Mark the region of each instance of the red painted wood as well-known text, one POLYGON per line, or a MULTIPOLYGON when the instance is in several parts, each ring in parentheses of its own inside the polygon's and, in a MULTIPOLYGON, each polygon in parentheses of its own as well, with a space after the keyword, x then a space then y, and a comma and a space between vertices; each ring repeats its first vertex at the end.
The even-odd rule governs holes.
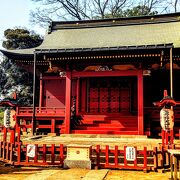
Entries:
POLYGON ((135 152, 136 156, 134 162, 134 167, 137 167, 137 147, 135 145, 134 149, 135 147, 135 152))
MULTIPOLYGON (((93 163, 96 167, 105 168, 127 169, 142 170, 146 170, 149 166, 147 159, 151 157, 152 151, 149 153, 147 153, 147 149, 145 146, 143 150, 138 150, 135 146, 136 151, 136 155, 144 162, 140 162, 138 163, 135 159, 134 163, 130 163, 130 162, 126 160, 126 146, 124 146, 123 150, 118 149, 118 148, 117 144, 113 149, 108 147, 110 145, 106 145, 104 149, 104 147, 100 147, 100 145, 96 145, 96 147, 92 147, 92 151, 96 153, 96 157, 94 153, 91 153, 93 159, 93 163), (124 163, 118 163, 119 160, 124 158, 124 163), (109 159, 113 159, 114 157, 114 162, 109 159), (105 157, 105 161, 104 163, 104 159, 105 157)), ((48 147, 47 148, 45 143, 42 147, 38 147, 36 143, 36 155, 34 159, 34 161, 28 161, 28 158, 24 159, 24 157, 19 155, 19 153, 22 154, 27 152, 27 148, 22 147, 21 145, 19 149, 13 149, 15 150, 14 154, 17 154, 17 162, 16 159, 13 163, 14 165, 31 166, 39 166, 48 165, 46 166, 55 165, 62 165, 64 160, 64 156, 66 155, 66 150, 64 150, 63 144, 60 144, 60 146, 55 146, 55 144, 50 144, 52 145, 48 147), (47 152, 51 152, 51 162, 47 162, 46 159, 46 154, 47 152), (42 154, 42 161, 38 159, 38 154, 42 154), (56 155, 60 157, 58 161, 55 160, 56 155)), ((12 160, 11 155, 10 155, 13 148, 10 148, 10 147, 12 143, 9 143, 4 145, 4 152, 7 152, 6 155, 3 160, 9 162, 12 160)), ((156 155, 156 160, 154 161, 158 161, 158 154, 164 155, 163 148, 158 151, 157 152, 157 147, 155 152, 154 150, 153 153, 155 157, 156 155)), ((21 144, 17 142, 18 146, 21 144)), ((165 163, 164 159, 163 158, 163 163, 165 163)))
POLYGON ((42 79, 45 80, 60 80, 64 79, 65 81, 65 77, 57 76, 51 76, 43 75, 42 79))
POLYGON ((154 164, 154 169, 156 170, 158 166, 158 160, 157 151, 157 147, 154 147, 153 150, 154 164))
POLYGON ((138 135, 138 131, 119 131, 105 130, 72 130, 71 132, 75 134, 109 134, 116 135, 114 134, 121 135, 138 135))
POLYGON ((51 147, 51 163, 54 163, 55 161, 55 144, 52 144, 51 147))
POLYGON ((126 154, 126 147, 128 146, 124 146, 124 166, 127 167, 127 163, 126 154))
POLYGON ((63 165, 64 159, 64 148, 63 144, 60 144, 60 154, 59 152, 60 160, 60 164, 63 165))
POLYGON ((3 141, 0 141, 0 157, 2 157, 3 147, 3 141))
POLYGON ((4 127, 3 132, 3 141, 5 142, 7 139, 7 128, 4 127))
POLYGON ((21 160, 21 143, 17 143, 17 147, 18 145, 17 150, 17 163, 20 164, 21 160))
POLYGON ((8 160, 9 158, 8 159, 9 155, 9 147, 10 143, 8 142, 6 142, 6 155, 5 159, 8 160))
POLYGON ((80 94, 80 80, 78 77, 77 81, 76 92, 76 114, 80 113, 79 112, 79 108, 80 94))
POLYGON ((35 152, 34 163, 37 163, 38 161, 38 144, 35 144, 35 152))
POLYGON ((39 97, 39 107, 42 107, 43 105, 43 84, 42 73, 40 79, 40 84, 39 97))
POLYGON ((3 141, 3 149, 2 158, 5 159, 5 153, 6 141, 3 141))
POLYGON ((26 163, 30 162, 29 161, 29 157, 27 155, 27 148, 28 144, 26 144, 26 163))
POLYGON ((144 152, 143 150, 144 154, 144 168, 147 168, 147 147, 144 147, 144 152))
POLYGON ((46 144, 43 144, 43 151, 42 149, 43 153, 43 154, 42 158, 44 164, 46 161, 46 144))
POLYGON ((23 120, 23 132, 27 132, 26 124, 26 120, 24 118, 23 120))
POLYGON ((53 79, 49 80, 44 80, 43 82, 44 88, 43 88, 44 90, 44 94, 43 92, 44 96, 44 101, 43 105, 46 107, 65 107, 65 85, 66 87, 65 82, 66 84, 65 79, 53 79))
POLYGON ((72 72, 68 71, 66 73, 66 89, 65 102, 66 106, 65 115, 65 123, 64 121, 65 127, 65 133, 68 134, 70 133, 70 127, 71 111, 71 73, 72 72))
POLYGON ((106 158, 105 166, 108 166, 109 164, 109 145, 106 145, 105 150, 105 160, 106 158))
POLYGON ((87 108, 86 110, 87 106, 86 108, 87 98, 87 93, 86 95, 87 90, 87 86, 86 81, 87 80, 83 79, 81 81, 81 91, 80 95, 81 93, 81 98, 79 99, 81 99, 80 103, 81 101, 80 108, 80 112, 86 112, 87 108))
POLYGON ((21 132, 21 126, 20 128, 18 124, 17 131, 17 135, 18 133, 17 138, 17 142, 20 142, 21 132))
MULTIPOLYGON (((36 118, 41 117, 39 116, 44 117, 50 117, 48 116, 54 117, 58 116, 59 117, 64 117, 65 115, 65 108, 63 107, 42 107, 40 108, 36 108, 36 118)), ((18 109, 17 116, 18 117, 31 117, 32 115, 33 110, 32 107, 21 107, 18 109)))
POLYGON ((121 78, 123 77, 117 78, 108 77, 104 78, 96 78, 98 79, 91 78, 89 82, 89 92, 88 97, 89 95, 89 101, 88 108, 90 113, 102 113, 100 114, 109 113, 131 112, 130 111, 130 89, 131 83, 130 83, 132 80, 126 77, 127 78, 121 78), (118 86, 121 84, 121 87, 118 86))
POLYGON ((144 133, 144 110, 143 99, 144 101, 143 92, 143 72, 141 71, 139 71, 138 76, 138 80, 137 78, 138 82, 138 129, 139 135, 143 135, 144 133))
POLYGON ((10 159, 9 159, 12 163, 13 159, 13 154, 14 154, 13 150, 14 146, 13 148, 14 144, 12 142, 10 145, 10 159))
POLYGON ((77 77, 75 78, 80 77, 105 77, 120 76, 136 76, 140 73, 138 72, 143 72, 140 70, 130 70, 126 71, 102 71, 90 72, 86 71, 82 72, 74 72, 72 73, 72 77, 77 77))
POLYGON ((100 145, 96 145, 96 166, 99 167, 100 163, 100 145))
POLYGON ((165 132, 162 128, 161 132, 162 140, 162 145, 164 148, 165 144, 165 132))
POLYGON ((115 165, 116 168, 118 165, 118 146, 116 144, 114 154, 114 158, 115 160, 114 159, 115 165))
POLYGON ((172 146, 174 143, 174 130, 170 130, 170 142, 172 146))
POLYGON ((11 130, 10 139, 10 143, 15 143, 15 129, 13 129, 11 130))
POLYGON ((55 119, 52 119, 51 122, 51 133, 55 133, 55 119))

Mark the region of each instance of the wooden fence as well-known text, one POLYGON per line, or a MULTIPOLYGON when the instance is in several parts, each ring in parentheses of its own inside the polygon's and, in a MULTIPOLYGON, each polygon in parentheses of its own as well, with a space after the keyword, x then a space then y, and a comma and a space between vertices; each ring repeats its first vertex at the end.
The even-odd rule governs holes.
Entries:
MULTIPOLYGON (((156 147, 152 150, 147 149, 147 147, 143 147, 139 148, 134 146, 135 147, 126 147, 128 146, 121 147, 117 146, 111 147, 107 145, 105 146, 96 145, 91 148, 90 157, 92 163, 92 167, 97 168, 125 169, 140 170, 145 170, 143 171, 152 170, 156 170, 162 168, 170 167, 170 156, 166 149, 162 146, 160 147, 156 147), (128 158, 129 155, 132 158, 128 158)), ((8 129, 4 128, 3 131, 4 132, 0 142, 0 160, 8 163, 20 166, 63 166, 64 160, 67 155, 67 148, 62 144, 33 144, 35 154, 33 158, 28 156, 28 144, 25 144, 20 141, 20 129, 16 128, 16 134, 14 129, 8 129)))
MULTIPOLYGON (((91 153, 90 158, 92 163, 92 167, 97 168, 123 169, 142 170, 146 171, 149 170, 156 170, 160 168, 164 168, 169 167, 170 163, 169 157, 167 152, 162 149, 160 151, 156 148, 153 150, 149 150, 145 147, 140 150, 136 147, 132 147, 135 149, 135 160, 127 160, 127 153, 126 155, 127 145, 122 150, 117 146, 111 148, 107 145, 102 147, 99 145, 91 148, 91 153)), ((44 144, 42 145, 35 144, 35 155, 33 158, 27 156, 27 144, 25 145, 16 142, 15 144, 8 142, 0 141, 0 160, 14 165, 21 166, 63 166, 64 160, 67 154, 67 148, 62 144, 57 145, 53 144, 49 145, 44 144)))

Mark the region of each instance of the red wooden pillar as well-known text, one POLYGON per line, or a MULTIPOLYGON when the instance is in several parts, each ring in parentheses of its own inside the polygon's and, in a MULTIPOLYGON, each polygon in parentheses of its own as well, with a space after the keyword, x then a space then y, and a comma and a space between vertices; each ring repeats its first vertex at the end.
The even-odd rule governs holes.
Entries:
POLYGON ((65 129, 65 134, 69 134, 70 132, 70 126, 71 110, 71 73, 72 72, 68 71, 66 73, 66 87, 65 102, 65 108, 66 106, 65 111, 65 123, 64 121, 65 129))
POLYGON ((138 133, 139 135, 143 135, 144 133, 144 117, 143 106, 144 108, 143 102, 143 98, 144 100, 143 95, 143 72, 141 71, 139 71, 137 80, 138 82, 138 133))
POLYGON ((86 112, 86 107, 87 109, 86 103, 87 105, 86 98, 87 98, 86 95, 87 87, 86 89, 87 85, 86 83, 87 83, 85 79, 82 80, 82 84, 81 97, 82 97, 81 100, 81 110, 79 111, 84 112, 86 112))
POLYGON ((51 119, 51 133, 55 133, 55 119, 51 119))
POLYGON ((40 109, 43 105, 43 85, 42 72, 40 75, 40 86, 39 99, 39 107, 40 109))
POLYGON ((80 90, 79 89, 80 83, 80 79, 78 77, 77 81, 77 85, 76 94, 76 114, 78 114, 79 110, 79 96, 80 90))

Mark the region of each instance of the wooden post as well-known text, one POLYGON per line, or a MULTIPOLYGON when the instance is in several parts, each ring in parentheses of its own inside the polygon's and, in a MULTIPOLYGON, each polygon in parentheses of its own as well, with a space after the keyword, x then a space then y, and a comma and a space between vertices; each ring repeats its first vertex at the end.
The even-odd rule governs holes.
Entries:
MULTIPOLYGON (((173 97, 173 51, 172 53, 173 50, 171 46, 170 51, 170 95, 172 99, 173 97)), ((170 133, 170 143, 171 145, 175 142, 173 142, 174 136, 174 130, 171 130, 170 133)), ((171 110, 173 110, 173 106, 171 106, 171 110)))
POLYGON ((46 144, 43 144, 43 156, 42 154, 43 163, 47 162, 46 161, 46 144))
POLYGON ((82 89, 81 94, 81 98, 82 96, 81 101, 81 112, 84 112, 82 113, 86 112, 86 106, 87 104, 86 99, 87 101, 86 97, 87 91, 87 86, 86 81, 84 78, 82 81, 82 85, 81 89, 82 87, 81 91, 82 89))
POLYGON ((40 109, 43 105, 43 85, 42 72, 40 75, 40 86, 39 99, 39 107, 40 109))
POLYGON ((78 114, 79 110, 79 98, 80 100, 79 96, 80 92, 79 88, 80 84, 80 80, 78 77, 77 81, 77 85, 76 94, 76 114, 78 114))
POLYGON ((115 158, 114 156, 115 160, 114 158, 115 165, 115 168, 119 167, 118 166, 118 147, 119 146, 115 145, 115 150, 114 154, 115 158))
POLYGON ((59 153, 60 159, 60 164, 63 165, 64 159, 64 148, 63 144, 60 144, 60 155, 59 153))
POLYGON ((51 163, 54 164, 55 160, 55 144, 52 144, 51 147, 51 163))
POLYGON ((127 163, 126 154, 126 147, 128 146, 124 146, 124 166, 127 167, 127 163))
POLYGON ((138 96, 138 133, 139 135, 143 135, 144 133, 144 118, 143 105, 144 107, 143 102, 143 97, 144 99, 143 94, 143 72, 141 71, 139 71, 137 80, 138 82, 138 94, 137 92, 138 96))
POLYGON ((3 132, 3 142, 6 142, 7 140, 7 129, 8 128, 4 127, 3 132))
POLYGON ((153 149, 154 163, 154 171, 156 171, 158 166, 158 158, 157 147, 154 147, 153 149))
POLYGON ((170 95, 172 99, 173 97, 173 61, 172 48, 170 48, 170 95))
POLYGON ((35 88, 36 82, 36 52, 34 52, 34 67, 33 82, 33 113, 32 118, 32 122, 31 126, 32 124, 31 131, 31 135, 34 135, 35 128, 34 123, 35 125, 35 107, 36 101, 35 103, 36 99, 36 86, 35 88))
POLYGON ((15 129, 12 129, 11 132, 10 139, 10 143, 13 143, 14 145, 15 141, 15 129))
POLYGON ((97 145, 96 148, 96 165, 95 169, 98 169, 100 165, 100 145, 97 145))
POLYGON ((105 166, 106 168, 109 164, 109 145, 106 145, 105 153, 106 163, 105 161, 105 166))
POLYGON ((65 107, 66 105, 65 112, 65 123, 64 121, 65 127, 65 133, 68 134, 70 133, 70 127, 71 111, 71 71, 68 70, 66 73, 66 88, 65 103, 65 107))
POLYGON ((178 163, 177 158, 177 157, 178 156, 174 155, 174 180, 177 180, 177 175, 178 169, 177 164, 178 166, 177 161, 178 163))
POLYGON ((51 119, 51 133, 55 133, 55 119, 51 119))
POLYGON ((35 152, 34 163, 37 163, 38 161, 38 144, 35 144, 35 152))

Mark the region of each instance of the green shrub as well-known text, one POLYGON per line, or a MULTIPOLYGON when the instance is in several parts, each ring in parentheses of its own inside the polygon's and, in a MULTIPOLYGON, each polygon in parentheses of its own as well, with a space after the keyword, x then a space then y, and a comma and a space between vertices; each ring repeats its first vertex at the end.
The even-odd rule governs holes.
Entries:
POLYGON ((0 112, 0 125, 3 125, 4 113, 5 112, 0 112))

